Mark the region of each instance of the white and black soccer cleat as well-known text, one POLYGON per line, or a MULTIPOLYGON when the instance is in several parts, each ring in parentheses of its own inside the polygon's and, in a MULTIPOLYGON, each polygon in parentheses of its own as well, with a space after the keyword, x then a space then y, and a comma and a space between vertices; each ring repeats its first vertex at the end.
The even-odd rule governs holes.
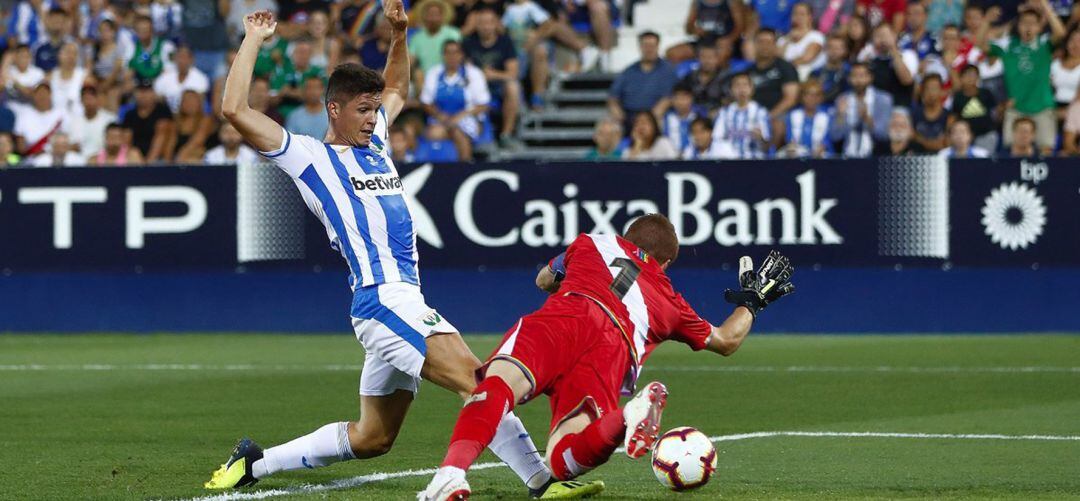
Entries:
POLYGON ((471 493, 471 489, 465 477, 465 471, 451 466, 440 467, 426 489, 417 494, 417 501, 463 501, 468 499, 471 493))
POLYGON ((666 388, 661 382, 650 382, 633 398, 627 402, 623 409, 623 415, 627 428, 624 441, 627 456, 633 458, 639 458, 651 450, 660 432, 661 415, 666 404, 668 393, 666 388))

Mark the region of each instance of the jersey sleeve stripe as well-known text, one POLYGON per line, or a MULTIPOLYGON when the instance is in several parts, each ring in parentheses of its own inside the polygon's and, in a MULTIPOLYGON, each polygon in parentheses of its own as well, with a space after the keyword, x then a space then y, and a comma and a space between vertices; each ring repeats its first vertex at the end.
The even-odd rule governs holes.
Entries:
POLYGON ((348 201, 352 208, 357 227, 368 255, 374 283, 382 283, 386 282, 377 248, 374 244, 370 233, 366 211, 361 201, 357 199, 352 189, 347 170, 336 153, 330 145, 324 144, 328 157, 339 180, 347 195, 348 201))
POLYGON ((291 143, 292 135, 286 129, 282 128, 284 134, 283 141, 283 147, 277 150, 269 152, 259 152, 264 156, 268 158, 273 158, 278 157, 286 153, 291 143))
POLYGON ((299 178, 319 200, 325 214, 338 238, 352 272, 350 287, 361 282, 360 275, 361 267, 351 245, 343 220, 329 191, 318 175, 313 165, 309 165, 301 174, 299 178))
POLYGON ((384 195, 376 197, 386 218, 386 222, 388 243, 393 257, 396 262, 401 279, 406 282, 414 284, 419 284, 413 253, 414 245, 412 221, 406 217, 398 217, 391 221, 391 214, 400 216, 409 214, 404 199, 401 195, 384 195))

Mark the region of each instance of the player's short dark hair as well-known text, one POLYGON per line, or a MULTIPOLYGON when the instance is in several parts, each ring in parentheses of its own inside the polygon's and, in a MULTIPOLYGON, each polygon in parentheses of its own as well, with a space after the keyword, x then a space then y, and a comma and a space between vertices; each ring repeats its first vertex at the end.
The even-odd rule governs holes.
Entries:
POLYGON ((626 232, 624 238, 637 246, 662 264, 669 261, 674 262, 678 255, 679 249, 678 237, 672 224, 663 214, 656 213, 642 216, 634 220, 626 232))
POLYGON ((325 94, 327 102, 333 101, 340 104, 344 104, 362 94, 381 93, 385 87, 385 80, 379 72, 355 63, 344 63, 335 68, 329 79, 325 94))

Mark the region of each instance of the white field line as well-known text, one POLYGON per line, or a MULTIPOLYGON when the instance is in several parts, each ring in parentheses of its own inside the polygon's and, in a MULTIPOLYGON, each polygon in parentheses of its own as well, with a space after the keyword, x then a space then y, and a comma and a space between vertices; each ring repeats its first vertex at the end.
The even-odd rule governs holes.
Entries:
MULTIPOLYGON (((776 437, 847 438, 933 439, 954 440, 1003 440, 1026 441, 1073 441, 1080 442, 1080 435, 1027 435, 916 433, 890 432, 768 431, 714 436, 709 438, 714 442, 726 442, 776 437)), ((420 469, 386 473, 377 473, 352 477, 324 484, 306 484, 293 487, 244 492, 229 492, 221 494, 192 498, 182 501, 231 501, 264 499, 281 496, 307 494, 358 487, 370 483, 399 478, 433 476, 436 469, 420 469)), ((506 466, 500 462, 488 462, 474 465, 471 470, 489 469, 506 466)), ((623 452, 622 447, 615 452, 623 452)))
MULTIPOLYGON (((923 367, 901 366, 728 366, 715 365, 683 366, 645 365, 645 372, 720 372, 743 373, 927 373, 1080 373, 1080 367, 1055 366, 1008 366, 986 367, 934 366, 923 367)), ((190 364, 161 363, 157 364, 0 364, 0 372, 65 371, 271 371, 311 371, 334 372, 341 371, 354 372, 363 369, 363 364, 190 364)))

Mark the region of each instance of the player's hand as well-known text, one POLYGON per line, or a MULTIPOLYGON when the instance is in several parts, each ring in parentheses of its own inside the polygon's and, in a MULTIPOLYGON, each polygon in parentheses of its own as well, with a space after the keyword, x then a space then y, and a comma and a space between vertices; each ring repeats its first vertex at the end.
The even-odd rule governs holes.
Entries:
POLYGON ((276 30, 277 22, 272 13, 267 10, 253 12, 244 17, 244 22, 245 36, 254 38, 260 42, 264 41, 272 36, 276 30))
POLYGON ((387 0, 384 5, 384 13, 394 31, 403 32, 408 28, 408 17, 405 11, 402 0, 387 0))
POLYGON ((790 281, 794 268, 786 257, 774 250, 770 252, 756 273, 753 269, 753 264, 751 258, 747 256, 740 257, 739 281, 741 290, 735 291, 729 289, 725 291, 725 300, 730 303, 745 307, 756 317, 758 312, 769 304, 794 291, 795 287, 790 281))

